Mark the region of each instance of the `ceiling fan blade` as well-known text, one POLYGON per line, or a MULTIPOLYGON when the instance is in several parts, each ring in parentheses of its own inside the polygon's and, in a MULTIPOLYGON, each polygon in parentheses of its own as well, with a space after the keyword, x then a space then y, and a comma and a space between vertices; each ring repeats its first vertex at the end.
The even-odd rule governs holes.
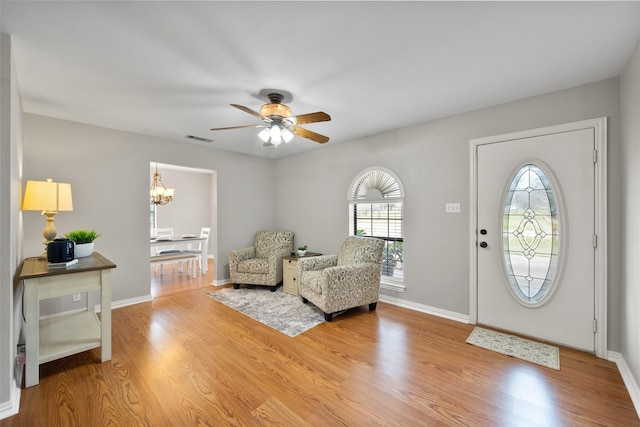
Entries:
POLYGON ((329 137, 319 134, 297 126, 294 126, 292 130, 294 134, 314 141, 320 143, 325 143, 329 141, 329 137))
POLYGON ((296 124, 302 124, 320 122, 327 121, 331 121, 331 116, 323 112, 315 112, 301 115, 295 117, 296 121, 296 124))
POLYGON ((230 105, 243 111, 257 118, 266 122, 270 122, 272 120, 251 109, 247 107, 241 105, 235 104, 230 104, 230 105))
POLYGON ((262 124, 255 124, 251 125, 247 125, 235 126, 229 127, 215 128, 209 129, 213 131, 226 130, 236 129, 247 128, 253 128, 266 127, 262 124))

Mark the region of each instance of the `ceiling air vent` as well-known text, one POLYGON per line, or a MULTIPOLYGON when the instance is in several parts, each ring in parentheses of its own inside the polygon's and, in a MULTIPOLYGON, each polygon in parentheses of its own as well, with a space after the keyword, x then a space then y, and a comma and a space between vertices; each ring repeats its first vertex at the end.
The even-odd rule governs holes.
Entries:
POLYGON ((200 137, 192 135, 187 135, 185 138, 191 139, 202 142, 210 143, 214 142, 213 140, 202 137, 200 137))

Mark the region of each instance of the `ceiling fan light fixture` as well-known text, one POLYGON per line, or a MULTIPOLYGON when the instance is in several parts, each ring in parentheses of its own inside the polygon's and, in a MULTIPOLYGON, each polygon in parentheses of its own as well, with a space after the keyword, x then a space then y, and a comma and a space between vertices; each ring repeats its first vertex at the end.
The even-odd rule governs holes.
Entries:
POLYGON ((287 143, 292 140, 294 136, 292 132, 291 132, 286 128, 282 130, 281 134, 283 139, 285 143, 287 143))
POLYGON ((282 141, 282 130, 279 124, 275 124, 271 126, 270 131, 271 143, 274 145, 279 145, 282 141))
POLYGON ((294 138, 294 135, 308 139, 318 143, 325 143, 329 141, 328 137, 298 126, 311 123, 330 121, 331 117, 327 114, 321 111, 294 116, 292 116, 291 109, 287 105, 281 104, 285 96, 281 93, 271 91, 267 93, 270 103, 262 105, 259 112, 238 104, 230 104, 231 106, 251 115, 261 120, 264 123, 260 125, 247 125, 217 128, 211 128, 212 131, 247 128, 265 128, 258 133, 259 138, 264 142, 264 146, 272 146, 276 147, 283 142, 288 143, 294 138))
POLYGON ((267 142, 269 141, 271 134, 270 135, 270 130, 267 128, 264 129, 258 133, 258 135, 262 141, 266 143, 267 142))
POLYGON ((275 116, 279 116, 285 118, 291 118, 291 109, 287 105, 281 104, 276 104, 272 103, 270 104, 266 104, 261 107, 260 112, 261 115, 266 117, 275 116))

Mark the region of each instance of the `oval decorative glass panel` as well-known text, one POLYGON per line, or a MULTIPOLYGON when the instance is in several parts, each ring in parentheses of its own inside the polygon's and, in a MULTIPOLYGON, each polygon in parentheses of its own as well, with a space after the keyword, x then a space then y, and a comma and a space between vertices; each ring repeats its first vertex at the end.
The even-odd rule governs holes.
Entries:
POLYGON ((557 272, 560 238, 558 208, 555 194, 547 176, 539 167, 533 164, 527 164, 518 170, 513 179, 507 194, 503 217, 503 246, 506 271, 512 290, 518 300, 526 305, 539 305, 550 292, 557 272))

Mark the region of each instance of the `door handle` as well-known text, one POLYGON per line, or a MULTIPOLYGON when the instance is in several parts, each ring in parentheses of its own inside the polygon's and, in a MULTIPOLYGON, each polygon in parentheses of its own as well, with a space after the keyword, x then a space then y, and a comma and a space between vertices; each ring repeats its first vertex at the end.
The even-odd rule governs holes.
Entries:
POLYGON ((484 242, 480 242, 480 244, 479 244, 481 248, 487 248, 488 246, 488 244, 487 243, 483 241, 484 242))

